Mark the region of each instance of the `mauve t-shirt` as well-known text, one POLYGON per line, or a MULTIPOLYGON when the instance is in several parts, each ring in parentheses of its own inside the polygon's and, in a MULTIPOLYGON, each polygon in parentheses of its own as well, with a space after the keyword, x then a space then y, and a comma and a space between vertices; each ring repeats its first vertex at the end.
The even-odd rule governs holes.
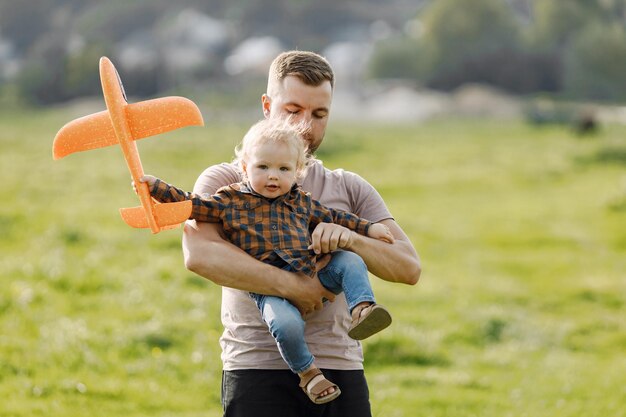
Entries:
MULTIPOLYGON (((224 329, 221 339, 223 370, 258 369, 288 369, 279 352, 275 341, 269 332, 267 326, 262 320, 260 312, 247 292, 222 286, 221 318, 224 329)), ((326 169, 320 160, 313 160, 301 185, 304 191, 311 193, 312 197, 326 206, 351 212, 374 223, 393 218, 379 193, 366 181, 358 175, 341 169, 333 170, 326 169)), ((329 369, 350 370, 363 369, 363 356, 360 343, 348 337, 347 333, 351 320, 344 295, 340 294, 333 303, 325 303, 324 308, 311 314, 306 319, 305 334, 306 341, 318 367, 329 369)), ((235 164, 224 163, 207 168, 197 180, 193 191, 197 194, 214 194, 219 188, 242 180, 240 172, 235 164)))

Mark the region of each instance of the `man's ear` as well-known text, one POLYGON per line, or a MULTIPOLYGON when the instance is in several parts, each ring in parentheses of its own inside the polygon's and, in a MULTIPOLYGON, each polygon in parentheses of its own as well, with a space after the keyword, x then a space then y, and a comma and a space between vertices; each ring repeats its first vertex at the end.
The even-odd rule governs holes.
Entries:
POLYGON ((269 118, 270 114, 271 106, 271 99, 267 94, 263 94, 262 97, 262 105, 263 113, 265 118, 269 118))

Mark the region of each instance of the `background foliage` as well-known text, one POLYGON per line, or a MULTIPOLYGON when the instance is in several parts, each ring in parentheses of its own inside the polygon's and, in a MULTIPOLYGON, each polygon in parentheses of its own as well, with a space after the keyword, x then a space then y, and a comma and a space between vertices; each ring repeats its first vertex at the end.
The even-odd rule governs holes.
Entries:
POLYGON ((415 79, 421 84, 437 89, 450 90, 469 82, 490 84, 515 93, 549 93, 574 99, 619 101, 626 99, 626 86, 621 75, 626 71, 625 47, 626 3, 622 1, 550 0, 519 1, 475 0, 461 5, 453 0, 437 0, 420 10, 417 18, 419 35, 381 43, 372 60, 371 77, 403 77, 415 79), (522 5, 521 10, 511 6, 516 4, 522 5))

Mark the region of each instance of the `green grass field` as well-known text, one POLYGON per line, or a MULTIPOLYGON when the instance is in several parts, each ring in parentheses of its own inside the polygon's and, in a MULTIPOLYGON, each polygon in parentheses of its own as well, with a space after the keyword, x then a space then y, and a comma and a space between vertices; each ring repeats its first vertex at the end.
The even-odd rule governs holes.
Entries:
MULTIPOLYGON (((415 288, 373 280, 379 301, 390 308, 395 318, 391 328, 364 343, 373 412, 376 417, 458 416, 601 417, 626 416, 626 127, 604 126, 596 137, 579 138, 563 127, 533 127, 514 122, 444 120, 405 126, 350 126, 332 123, 320 153, 327 167, 355 170, 377 187, 423 259, 423 276, 415 288)), ((221 364, 218 347, 220 288, 185 270, 180 249, 181 229, 154 234, 128 228, 119 217, 117 208, 138 205, 119 149, 111 148, 73 155, 57 162, 51 159, 52 138, 64 123, 82 114, 55 111, 0 112, 0 171, 4 191, 0 217, 0 416, 219 416, 221 364)), ((146 171, 190 189, 199 173, 210 164, 228 160, 246 125, 208 123, 206 128, 189 128, 138 143, 146 171)))

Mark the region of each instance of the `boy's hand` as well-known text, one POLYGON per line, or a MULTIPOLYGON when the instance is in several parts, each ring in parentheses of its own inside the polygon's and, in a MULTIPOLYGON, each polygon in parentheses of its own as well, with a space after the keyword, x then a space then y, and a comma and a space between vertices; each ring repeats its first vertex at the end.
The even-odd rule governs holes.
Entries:
POLYGON ((368 230, 368 237, 384 241, 390 243, 394 243, 394 238, 387 226, 381 223, 373 223, 368 230))
POLYGON ((318 224, 311 235, 311 240, 312 242, 308 249, 312 249, 316 255, 329 253, 334 251, 339 248, 345 248, 349 247, 352 241, 352 235, 354 232, 342 226, 336 224, 323 222, 318 224))
MULTIPOLYGON (((146 183, 148 185, 148 189, 151 190, 157 179, 157 178, 151 175, 145 175, 140 178, 140 182, 142 183, 146 183)), ((132 186, 135 193, 137 193, 137 189, 136 185, 134 181, 131 182, 132 186)))
POLYGON ((151 175, 145 175, 139 180, 143 183, 147 183, 150 188, 154 185, 157 179, 157 178, 151 175))

